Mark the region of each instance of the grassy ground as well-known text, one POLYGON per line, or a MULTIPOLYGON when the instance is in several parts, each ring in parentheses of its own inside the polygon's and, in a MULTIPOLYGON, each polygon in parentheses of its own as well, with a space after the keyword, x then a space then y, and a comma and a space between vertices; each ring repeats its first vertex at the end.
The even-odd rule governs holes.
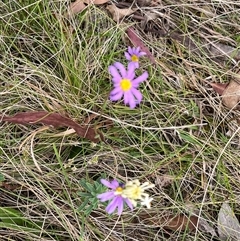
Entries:
MULTIPOLYGON (((27 0, 0 2, 0 109, 2 115, 12 115, 20 111, 39 111, 43 110, 67 115, 82 125, 87 117, 96 116, 90 123, 104 135, 105 142, 94 144, 73 134, 64 134, 65 129, 43 129, 43 125, 17 125, 2 122, 0 132, 0 178, 4 179, 0 188, 0 235, 2 240, 150 240, 211 240, 211 235, 199 227, 194 231, 165 230, 162 217, 166 215, 176 216, 183 214, 187 217, 196 214, 210 226, 216 229, 218 213, 223 201, 230 200, 235 213, 239 218, 240 208, 238 204, 239 190, 239 137, 238 126, 232 119, 236 112, 228 110, 221 105, 221 99, 205 81, 228 82, 237 71, 237 64, 230 59, 212 57, 203 47, 202 40, 212 44, 219 42, 231 46, 239 46, 239 36, 240 4, 234 1, 161 1, 153 10, 161 14, 161 23, 165 23, 169 30, 175 30, 189 37, 198 46, 199 52, 190 51, 177 40, 162 38, 150 33, 141 36, 157 60, 155 67, 144 57, 141 69, 149 71, 149 80, 140 86, 144 99, 140 106, 132 111, 120 102, 112 103, 107 99, 112 86, 107 67, 115 61, 124 61, 124 52, 128 45, 124 33, 125 29, 133 23, 130 19, 123 25, 115 23, 102 7, 91 6, 85 11, 67 20, 63 17, 67 7, 67 1, 36 1, 27 0), (104 204, 99 203, 94 207, 92 202, 82 205, 85 199, 77 192, 87 192, 83 184, 91 185, 101 177, 116 178, 122 182, 136 177, 143 182, 147 180, 157 185, 151 192, 154 198, 151 210, 138 209, 132 213, 127 208, 121 217, 106 214, 104 204), (38 163, 42 173, 37 170, 34 160, 38 163)), ((145 13, 149 8, 141 8, 145 13)))

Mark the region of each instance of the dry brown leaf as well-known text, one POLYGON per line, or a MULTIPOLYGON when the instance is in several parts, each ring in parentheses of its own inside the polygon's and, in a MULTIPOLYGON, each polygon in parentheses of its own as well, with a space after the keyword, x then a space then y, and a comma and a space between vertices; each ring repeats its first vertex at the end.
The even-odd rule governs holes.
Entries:
POLYGON ((187 217, 187 216, 180 214, 177 216, 170 215, 166 217, 163 217, 161 221, 165 223, 164 228, 167 229, 175 231, 183 231, 188 230, 192 231, 196 230, 197 225, 198 221, 198 217, 194 216, 187 217))
POLYGON ((138 5, 138 6, 142 7, 145 6, 149 6, 151 4, 152 0, 138 0, 136 1, 138 5))
POLYGON ((100 137, 96 137, 98 134, 94 129, 87 126, 82 127, 77 123, 71 119, 67 117, 61 115, 57 113, 51 113, 43 111, 39 111, 37 112, 20 112, 13 116, 0 116, 0 119, 3 121, 9 122, 17 124, 24 124, 22 125, 31 124, 35 124, 40 123, 56 127, 62 127, 64 126, 73 128, 80 137, 85 138, 97 143, 101 140, 103 140, 103 137, 100 133, 100 137))
POLYGON ((7 181, 4 181, 0 183, 0 187, 3 189, 7 190, 8 191, 14 191, 18 189, 18 191, 21 187, 21 185, 12 183, 7 181))
POLYGON ((83 0, 76 0, 76 1, 70 4, 68 10, 68 14, 66 15, 70 16, 78 13, 82 11, 86 6, 87 5, 85 5, 83 0))
POLYGON ((118 22, 123 18, 126 16, 130 15, 136 11, 138 9, 133 9, 129 8, 121 9, 117 7, 114 5, 110 5, 105 8, 112 14, 112 16, 114 21, 118 22))
POLYGON ((140 47, 142 51, 146 53, 146 55, 153 64, 157 63, 156 62, 153 56, 149 50, 148 47, 146 47, 142 41, 137 35, 132 27, 131 27, 127 29, 127 34, 132 43, 137 47, 140 47))
POLYGON ((238 106, 240 99, 240 85, 237 81, 233 80, 231 80, 227 87, 224 90, 222 94, 222 99, 223 103, 227 108, 232 109, 240 109, 240 107, 238 106))
POLYGON ((100 5, 108 2, 110 0, 76 0, 76 1, 72 3, 69 5, 67 14, 64 15, 67 17, 69 17, 75 14, 77 14, 84 10, 88 4, 91 4, 100 5))
POLYGON ((214 57, 219 58, 217 57, 228 58, 226 59, 230 58, 230 59, 232 58, 237 61, 240 60, 240 52, 237 48, 233 47, 230 46, 225 44, 219 43, 214 43, 216 44, 210 43, 209 46, 209 51, 212 55, 214 57))
POLYGON ((225 202, 223 203, 218 215, 218 230, 219 236, 221 239, 222 240, 229 240, 236 241, 240 239, 240 225, 238 220, 235 215, 233 211, 227 202, 225 202))
POLYGON ((89 4, 93 3, 91 4, 99 5, 104 4, 110 1, 108 0, 84 0, 85 3, 89 4))
POLYGON ((153 225, 156 227, 162 227, 162 228, 174 231, 187 231, 185 230, 195 231, 198 224, 198 218, 197 216, 193 216, 187 217, 188 216, 182 214, 174 215, 166 215, 161 217, 156 218, 150 214, 149 213, 145 213, 142 215, 140 215, 140 220, 144 223, 148 224, 153 225))
POLYGON ((216 92, 220 95, 222 95, 224 91, 228 85, 228 83, 225 84, 221 83, 209 83, 216 92))

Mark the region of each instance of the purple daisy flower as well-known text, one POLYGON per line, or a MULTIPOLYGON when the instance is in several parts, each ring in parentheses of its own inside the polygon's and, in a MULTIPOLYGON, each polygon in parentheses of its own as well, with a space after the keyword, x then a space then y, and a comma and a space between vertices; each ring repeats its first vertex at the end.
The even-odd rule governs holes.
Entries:
POLYGON ((132 49, 129 45, 128 50, 128 52, 125 52, 125 55, 126 59, 133 63, 134 63, 134 67, 137 68, 139 68, 139 57, 144 56, 142 55, 146 55, 146 53, 141 51, 140 52, 140 47, 132 47, 132 49))
POLYGON ((148 74, 146 71, 141 75, 139 77, 135 78, 135 67, 133 63, 131 61, 128 65, 128 69, 126 70, 124 66, 119 62, 117 62, 110 66, 109 67, 109 71, 112 76, 112 80, 114 84, 114 88, 110 93, 110 100, 113 101, 117 101, 121 99, 123 96, 125 105, 129 105, 131 109, 135 109, 136 105, 140 103, 142 99, 142 95, 141 92, 136 88, 138 88, 140 83, 144 81, 148 78, 148 74))
POLYGON ((118 215, 121 215, 122 211, 123 213, 124 203, 125 203, 129 206, 132 211, 133 207, 133 206, 131 202, 128 198, 124 198, 121 196, 123 189, 123 187, 118 181, 114 180, 110 182, 104 179, 101 179, 101 183, 107 187, 111 189, 111 190, 98 195, 97 194, 97 198, 99 198, 101 202, 105 202, 106 201, 111 200, 111 201, 106 208, 106 211, 110 214, 114 212, 117 207, 118 209, 118 215))

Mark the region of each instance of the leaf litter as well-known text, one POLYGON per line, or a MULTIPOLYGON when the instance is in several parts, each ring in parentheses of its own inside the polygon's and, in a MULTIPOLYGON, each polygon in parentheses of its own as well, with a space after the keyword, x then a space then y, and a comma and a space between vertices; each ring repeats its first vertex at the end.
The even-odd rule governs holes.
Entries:
MULTIPOLYGON (((155 34, 160 38, 168 38, 173 39, 178 41, 193 53, 201 54, 202 50, 210 54, 211 58, 218 62, 222 60, 231 60, 235 63, 240 60, 240 51, 236 48, 230 45, 218 42, 211 41, 205 37, 207 33, 197 36, 196 30, 192 36, 196 36, 200 41, 197 45, 192 38, 187 36, 178 31, 170 31, 169 26, 165 26, 162 30, 159 26, 154 25, 154 27, 145 26, 144 30, 151 33, 155 34)), ((142 17, 142 10, 139 15, 138 8, 131 8, 134 6, 141 6, 139 7, 148 6, 154 6, 157 4, 153 1, 148 1, 137 1, 137 5, 133 3, 127 2, 112 4, 105 7, 111 13, 113 20, 117 22, 117 23, 126 16, 133 14, 133 18, 138 19, 145 22, 149 20, 149 16, 153 20, 159 17, 156 13, 152 13, 150 8, 146 10, 142 17), (117 8, 122 5, 123 6, 128 6, 128 8, 117 8)), ((77 0, 69 5, 66 16, 71 16, 79 13, 85 9, 89 4, 101 5, 109 2, 109 0, 77 0)), ((148 49, 142 42, 136 34, 131 26, 126 32, 131 41, 136 47, 141 46, 142 51, 146 52, 151 62, 155 64, 155 61, 153 56, 148 49)), ((202 10, 205 15, 211 13, 203 8, 204 9, 198 9, 198 11, 202 10)), ((206 32, 205 28, 203 31, 206 32)))
POLYGON ((209 83, 216 92, 220 95, 222 95, 224 91, 228 85, 228 83, 209 83))
POLYGON ((85 9, 86 5, 83 0, 75 0, 77 1, 73 2, 69 5, 68 12, 66 15, 67 17, 68 15, 68 17, 79 13, 85 9))
POLYGON ((217 237, 217 235, 214 229, 209 223, 207 220, 192 212, 188 214, 179 213, 174 215, 175 214, 167 214, 155 217, 154 213, 152 214, 148 212, 142 212, 139 216, 141 222, 145 223, 148 225, 153 225, 153 227, 160 227, 166 230, 185 232, 187 231, 194 232, 200 230, 205 233, 209 234, 213 237, 217 237))
POLYGON ((222 96, 222 101, 225 106, 229 109, 235 109, 239 110, 240 109, 239 105, 240 99, 240 79, 239 81, 237 77, 236 79, 231 80, 229 83, 209 83, 212 87, 218 94, 222 96))
MULTIPOLYGON (((169 34, 165 31, 159 29, 159 37, 165 37, 167 36, 178 41, 191 51, 191 52, 201 54, 202 50, 209 52, 212 58, 218 58, 227 59, 240 60, 240 52, 235 50, 235 48, 225 44, 219 43, 212 43, 207 40, 202 39, 201 45, 206 47, 200 49, 195 43, 192 39, 187 36, 182 36, 180 32, 179 33, 173 32, 169 34)), ((184 231, 187 229, 191 231, 196 231, 196 228, 202 226, 209 231, 210 229, 213 236, 216 236, 216 234, 206 221, 202 222, 197 216, 190 216, 188 217, 182 214, 174 216, 175 215, 168 215, 154 222, 154 224, 160 225, 167 229, 174 231, 181 230, 179 231, 184 231)), ((209 83, 217 93, 222 96, 222 100, 224 105, 230 109, 236 108, 239 101, 240 87, 238 83, 234 81, 230 81, 232 82, 224 84, 218 83, 209 83)), ((139 46, 141 50, 147 53, 147 56, 151 62, 151 63, 156 64, 155 58, 148 48, 143 42, 136 32, 136 29, 133 27, 129 27, 126 32, 130 40, 134 46, 139 46)), ((138 17, 143 20, 138 14, 135 9, 127 8, 120 9, 116 5, 112 4, 107 6, 106 9, 111 13, 113 20, 118 23, 125 17, 134 14, 138 17)), ((149 220, 146 216, 142 220, 147 220, 151 223, 154 220, 152 216, 149 216, 149 220)), ((221 216, 221 213, 218 214, 221 216)))
MULTIPOLYGON (((164 219, 158 221, 159 225, 162 222, 167 221, 165 227, 171 230, 175 231, 180 229, 180 230, 184 231, 189 228, 190 230, 195 231, 198 220, 196 217, 184 217, 186 216, 181 214, 178 216, 169 216, 164 219), (188 225, 190 221, 190 226, 188 225)), ((216 82, 215 86, 212 85, 213 88, 215 88, 216 92, 222 95, 225 106, 231 109, 237 106, 239 99, 235 98, 230 101, 229 96, 233 95, 237 95, 236 89, 234 87, 235 84, 222 84, 216 82), (232 85, 233 88, 230 88, 232 85)), ((42 121, 38 120, 32 121, 30 117, 28 121, 22 122, 19 120, 14 119, 15 115, 14 117, 7 117, 8 119, 2 117, 3 121, 6 121, 18 124, 30 124, 41 123, 49 125, 53 125, 54 127, 67 126, 73 128, 72 124, 66 124, 61 125, 58 123, 50 124, 51 121, 42 121)), ((179 35, 173 35, 169 36, 174 39, 174 38, 178 40, 185 46, 189 48, 193 52, 198 49, 194 42, 186 41, 186 38, 179 38, 179 35)), ((221 55, 223 53, 224 57, 230 57, 227 50, 229 49, 236 52, 234 48, 227 45, 220 45, 216 45, 221 55)), ((74 4, 78 3, 80 6, 72 5, 71 13, 75 14, 80 12, 87 6, 81 1, 77 0, 74 4)), ((133 44, 137 46, 141 46, 139 44, 144 47, 142 40, 138 37, 135 30, 132 31, 135 31, 135 36, 128 33, 128 35, 133 44)), ((149 57, 152 63, 155 63, 155 60, 152 54, 145 49, 145 52, 149 53, 148 57, 149 57)), ((213 49, 209 47, 209 51, 213 53, 217 53, 216 56, 218 56, 219 52, 217 52, 213 49)), ((81 130, 79 136, 86 137, 81 130)), ((18 118, 22 116, 17 114, 16 114, 18 118)), ((90 135, 92 137, 88 139, 91 140, 94 136, 90 135)), ((116 17, 115 21, 120 21, 116 17)), ((228 208, 224 207, 225 212, 228 208)), ((220 209, 219 216, 220 218, 221 211, 220 209)), ((219 217, 220 222, 219 223, 223 222, 219 217)), ((40 119, 44 117, 42 116, 40 119)))
POLYGON ((100 5, 108 2, 110 0, 77 0, 74 2, 70 3, 69 7, 68 8, 67 13, 65 15, 66 17, 70 17, 81 12, 90 4, 100 5))
POLYGON ((115 6, 117 5, 111 4, 113 5, 108 5, 106 8, 111 14, 113 18, 114 21, 118 22, 125 17, 132 14, 133 13, 138 9, 134 9, 128 8, 121 9, 117 7, 115 6))
POLYGON ((41 123, 49 126, 58 127, 69 127, 73 128, 78 135, 83 138, 85 138, 93 142, 97 143, 102 140, 103 140, 103 136, 101 133, 97 133, 97 131, 93 130, 95 129, 88 126, 82 126, 77 123, 71 119, 65 116, 63 116, 57 113, 51 113, 44 111, 37 111, 33 112, 20 112, 18 113, 13 116, 0 116, 1 120, 3 121, 10 122, 12 123, 25 125, 30 124, 36 124, 41 123))
POLYGON ((240 240, 240 225, 238 220, 235 215, 233 211, 227 202, 224 202, 222 205, 218 215, 218 233, 221 240, 236 240, 236 241, 240 240))
POLYGON ((240 100, 240 84, 235 80, 231 80, 224 90, 222 94, 222 99, 223 103, 227 108, 232 109, 240 109, 240 106, 238 105, 240 100))

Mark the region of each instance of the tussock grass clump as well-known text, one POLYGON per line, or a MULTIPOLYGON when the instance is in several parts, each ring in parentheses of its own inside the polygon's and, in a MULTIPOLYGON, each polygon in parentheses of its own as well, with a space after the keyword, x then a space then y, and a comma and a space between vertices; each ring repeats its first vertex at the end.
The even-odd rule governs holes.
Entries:
MULTIPOLYGON (((8 1, 0 4, 0 56, 0 97, 1 115, 12 115, 18 112, 35 111, 45 111, 61 113, 84 125, 88 117, 92 120, 88 124, 104 133, 105 141, 95 144, 74 134, 67 134, 65 129, 48 128, 34 124, 25 126, 1 122, 0 137, 0 177, 4 178, 0 187, 0 234, 3 240, 210 240, 211 235, 198 227, 191 232, 166 228, 163 218, 167 215, 195 215, 208 222, 208 226, 216 228, 218 212, 222 202, 228 200, 232 203, 236 216, 240 211, 238 204, 239 188, 239 139, 238 126, 233 119, 238 112, 224 108, 218 95, 212 90, 207 81, 228 82, 237 73, 237 63, 233 56, 219 55, 206 46, 214 46, 219 43, 236 49, 239 44, 239 3, 224 1, 211 2, 207 1, 161 1, 157 7, 149 9, 160 13, 161 17, 152 22, 162 27, 171 35, 160 35, 150 31, 141 32, 144 41, 155 57, 157 64, 153 66, 145 57, 141 69, 149 72, 148 81, 142 84, 141 88, 144 98, 139 107, 131 110, 120 102, 112 103, 108 98, 112 86, 107 68, 115 61, 124 61, 123 54, 127 47, 123 37, 126 26, 133 23, 115 24, 103 7, 90 6, 82 12, 68 19, 65 15, 69 2, 63 1, 8 1), (77 193, 87 191, 79 181, 83 180, 90 186, 101 177, 116 178, 121 181, 138 178, 142 181, 149 181, 155 184, 155 188, 151 191, 154 198, 151 210, 138 209, 132 213, 126 209, 121 217, 106 214, 104 204, 96 204, 97 208, 91 208, 91 201, 83 205, 84 199, 77 193), (41 174, 36 166, 36 162, 41 170, 41 174)), ((148 9, 143 7, 141 11, 147 14, 148 9)))

